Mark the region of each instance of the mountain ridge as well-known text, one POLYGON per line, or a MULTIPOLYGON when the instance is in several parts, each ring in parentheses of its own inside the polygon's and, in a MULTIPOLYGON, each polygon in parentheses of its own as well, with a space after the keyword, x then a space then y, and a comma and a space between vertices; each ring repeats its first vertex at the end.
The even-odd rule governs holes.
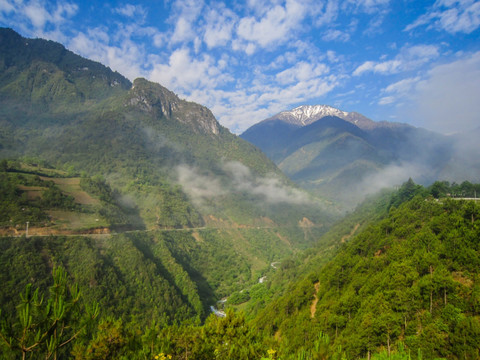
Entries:
POLYGON ((383 121, 377 122, 372 120, 357 112, 349 112, 327 105, 322 104, 320 105, 301 105, 293 109, 283 111, 252 126, 253 127, 259 124, 275 120, 280 120, 293 125, 300 126, 307 126, 328 116, 335 116, 353 124, 364 130, 368 130, 378 128, 411 126, 403 123, 383 121))
POLYGON ((479 154, 478 147, 474 145, 471 134, 453 137, 440 134, 404 123, 383 121, 376 122, 356 112, 346 112, 327 105, 306 106, 297 107, 291 110, 281 112, 252 126, 240 135, 260 148, 291 178, 301 186, 329 199, 350 208, 362 199, 364 193, 370 193, 383 186, 395 186, 413 176, 421 184, 427 185, 436 180, 459 181, 468 180, 474 182, 480 180, 476 171, 480 170, 480 163, 473 154, 479 154))

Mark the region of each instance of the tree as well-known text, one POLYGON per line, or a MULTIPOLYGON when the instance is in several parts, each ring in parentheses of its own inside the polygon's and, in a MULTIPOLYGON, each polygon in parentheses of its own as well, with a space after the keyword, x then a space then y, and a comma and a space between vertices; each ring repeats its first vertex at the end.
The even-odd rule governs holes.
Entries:
POLYGON ((85 306, 80 302, 81 294, 76 284, 72 286, 67 285, 67 273, 61 266, 53 269, 53 285, 49 288, 50 298, 45 302, 44 296, 39 294, 39 289, 32 290, 32 284, 27 284, 24 291, 20 295, 21 300, 17 308, 17 322, 10 324, 3 316, 0 329, 0 337, 13 357, 21 354, 22 359, 26 358, 27 354, 35 352, 47 359, 53 358, 57 359, 58 353, 77 338, 81 333, 99 314, 99 306, 95 303, 91 306, 85 306))

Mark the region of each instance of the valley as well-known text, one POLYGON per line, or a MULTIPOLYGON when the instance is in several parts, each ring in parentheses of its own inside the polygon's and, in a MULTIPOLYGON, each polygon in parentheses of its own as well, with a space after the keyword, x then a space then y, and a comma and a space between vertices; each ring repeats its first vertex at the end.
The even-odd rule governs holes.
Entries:
POLYGON ((0 28, 0 339, 0 359, 248 359, 303 360, 326 359, 472 359, 480 357, 480 203, 475 199, 480 192, 480 158, 461 161, 471 146, 459 147, 458 139, 400 123, 373 121, 358 113, 344 111, 325 105, 307 105, 287 110, 257 124, 238 137, 220 124, 207 107, 182 99, 161 85, 139 77, 133 81, 99 63, 80 57, 54 41, 25 38, 10 29, 0 28))

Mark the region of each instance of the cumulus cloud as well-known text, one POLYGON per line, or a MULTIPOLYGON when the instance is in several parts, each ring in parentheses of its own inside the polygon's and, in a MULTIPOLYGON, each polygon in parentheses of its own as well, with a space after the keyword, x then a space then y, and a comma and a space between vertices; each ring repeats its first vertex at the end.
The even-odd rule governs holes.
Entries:
POLYGON ((237 29, 237 35, 242 39, 250 43, 256 44, 262 47, 266 47, 278 42, 284 42, 289 39, 292 31, 296 30, 306 15, 307 8, 300 2, 293 0, 287 0, 285 6, 277 5, 272 8, 259 20, 255 17, 245 17, 240 20, 237 29))
POLYGON ((81 54, 89 58, 100 62, 118 71, 131 80, 143 75, 143 70, 137 60, 144 57, 144 49, 136 43, 130 39, 130 33, 124 34, 119 33, 116 35, 123 39, 119 42, 120 46, 115 46, 111 45, 111 38, 107 29, 99 28, 89 29, 87 33, 79 32, 76 36, 72 38, 68 45, 71 50, 81 54))
POLYGON ((206 18, 206 23, 205 30, 203 38, 206 44, 210 48, 226 45, 232 38, 233 29, 237 18, 236 14, 229 10, 230 9, 223 8, 219 9, 212 9, 207 13, 206 18))
POLYGON ((192 57, 188 48, 180 48, 173 52, 169 58, 168 64, 159 63, 154 65, 148 76, 152 81, 158 82, 178 92, 186 92, 191 93, 193 89, 199 89, 203 88, 212 89, 219 85, 229 81, 230 79, 229 75, 221 71, 222 63, 216 64, 214 59, 210 56, 204 55, 200 58, 196 58, 192 57))

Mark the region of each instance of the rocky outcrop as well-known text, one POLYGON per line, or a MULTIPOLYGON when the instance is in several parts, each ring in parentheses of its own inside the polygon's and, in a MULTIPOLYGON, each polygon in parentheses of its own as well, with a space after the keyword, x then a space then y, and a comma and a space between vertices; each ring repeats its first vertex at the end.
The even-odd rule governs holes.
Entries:
POLYGON ((196 103, 186 101, 181 99, 175 94, 159 84, 153 83, 141 78, 135 80, 125 103, 125 106, 135 108, 152 116, 159 119, 164 118, 171 120, 177 121, 192 128, 195 132, 209 134, 218 135, 221 127, 209 109, 196 103))

